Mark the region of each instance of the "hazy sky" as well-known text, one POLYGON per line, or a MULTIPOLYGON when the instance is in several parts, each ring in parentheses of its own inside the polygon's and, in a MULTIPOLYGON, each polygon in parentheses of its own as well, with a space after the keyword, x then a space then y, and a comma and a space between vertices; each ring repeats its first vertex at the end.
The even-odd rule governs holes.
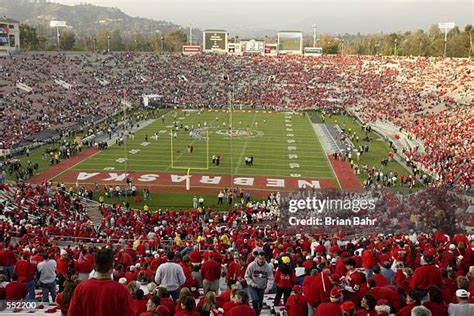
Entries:
POLYGON ((328 0, 323 1, 319 0, 307 1, 303 0, 285 1, 259 0, 255 1, 243 0, 173 0, 52 0, 64 4, 71 4, 88 3, 119 8, 129 15, 172 21, 178 24, 186 26, 190 25, 201 28, 221 28, 229 30, 234 35, 244 35, 253 31, 260 33, 292 29, 311 32, 313 23, 318 26, 318 32, 333 33, 369 33, 414 30, 421 28, 426 29, 432 24, 439 22, 453 22, 463 27, 467 24, 472 24, 474 19, 473 2, 464 0, 457 1, 453 0, 328 0))

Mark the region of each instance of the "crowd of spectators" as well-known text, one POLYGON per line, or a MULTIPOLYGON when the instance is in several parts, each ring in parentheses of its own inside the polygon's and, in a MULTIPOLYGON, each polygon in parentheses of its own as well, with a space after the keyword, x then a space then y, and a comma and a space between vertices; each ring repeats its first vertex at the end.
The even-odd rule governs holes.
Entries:
POLYGON ((391 313, 408 316, 418 306, 424 306, 434 315, 458 315, 459 310, 472 310, 474 278, 473 236, 461 233, 465 221, 472 220, 465 211, 468 203, 444 189, 434 188, 404 197, 388 190, 364 193, 310 193, 302 191, 281 199, 303 197, 314 194, 320 199, 342 197, 353 199, 372 198, 382 201, 371 215, 380 218, 381 225, 376 232, 362 229, 352 232, 334 226, 334 230, 293 232, 286 229, 281 210, 251 204, 222 213, 212 209, 164 210, 144 212, 124 208, 120 205, 100 205, 101 219, 93 222, 81 197, 68 194, 65 189, 47 184, 35 186, 19 183, 15 186, 1 185, 0 190, 1 241, 0 262, 3 281, 0 285, 0 299, 33 299, 37 287, 40 301, 58 303, 49 307, 49 311, 60 310, 71 315, 109 315, 113 313, 131 315, 257 315, 264 307, 263 302, 278 310, 286 309, 289 315, 387 315, 391 313), (273 303, 264 300, 265 293, 277 293, 273 303))
POLYGON ((268 57, 264 56, 243 57, 207 55, 197 55, 189 57, 132 53, 116 53, 104 55, 25 54, 1 59, 2 77, 0 81, 3 97, 0 105, 5 111, 0 121, 2 133, 1 148, 13 148, 26 138, 32 139, 42 130, 63 130, 77 123, 82 124, 109 116, 123 108, 124 102, 140 103, 143 94, 161 94, 163 104, 205 108, 224 107, 231 98, 233 103, 275 109, 296 109, 334 107, 344 108, 358 116, 366 123, 376 120, 384 120, 394 123, 424 144, 424 148, 407 148, 403 153, 405 158, 433 174, 436 183, 453 184, 465 189, 470 187, 472 179, 472 156, 474 116, 472 108, 473 96, 473 69, 471 61, 460 59, 376 57, 372 56, 323 56, 319 58, 307 58, 299 56, 268 57), (32 89, 29 93, 16 87, 16 83, 22 83, 32 89))

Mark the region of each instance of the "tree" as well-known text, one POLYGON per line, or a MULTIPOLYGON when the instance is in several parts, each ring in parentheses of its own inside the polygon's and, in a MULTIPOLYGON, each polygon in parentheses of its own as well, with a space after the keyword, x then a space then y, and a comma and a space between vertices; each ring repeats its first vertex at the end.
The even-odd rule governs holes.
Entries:
POLYGON ((339 50, 342 43, 343 42, 339 41, 332 37, 327 35, 322 35, 321 34, 319 43, 322 48, 324 53, 327 54, 337 54, 339 50))
POLYGON ((108 49, 108 38, 110 35, 109 31, 103 31, 99 33, 99 34, 96 41, 97 45, 96 50, 101 51, 101 50, 104 51, 108 49))
POLYGON ((110 49, 113 51, 122 51, 123 49, 123 42, 120 31, 117 29, 116 29, 111 33, 110 38, 110 49))
POLYGON ((27 50, 37 50, 38 48, 39 42, 37 34, 35 28, 27 24, 20 24, 20 44, 22 49, 27 50))
POLYGON ((73 32, 69 30, 65 30, 65 31, 61 33, 60 38, 60 46, 61 50, 67 50, 65 51, 72 50, 75 44, 75 40, 76 41, 74 32, 73 32))
POLYGON ((165 36, 165 47, 169 48, 172 51, 177 52, 181 52, 182 48, 182 47, 187 41, 187 36, 184 31, 180 29, 176 29, 167 33, 165 36))

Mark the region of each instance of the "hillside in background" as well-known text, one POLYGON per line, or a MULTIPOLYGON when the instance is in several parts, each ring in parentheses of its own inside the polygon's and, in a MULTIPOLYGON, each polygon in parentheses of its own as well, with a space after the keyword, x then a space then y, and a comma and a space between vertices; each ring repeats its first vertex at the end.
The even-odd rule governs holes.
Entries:
POLYGON ((55 33, 49 27, 49 22, 52 20, 66 21, 71 30, 79 36, 94 36, 100 32, 118 29, 124 38, 131 37, 136 33, 140 33, 145 36, 153 34, 158 30, 164 33, 181 27, 168 21, 159 21, 143 18, 129 16, 117 8, 95 6, 90 4, 70 6, 49 2, 42 0, 0 0, 0 16, 6 16, 31 25, 37 28, 39 32, 46 35, 55 33))

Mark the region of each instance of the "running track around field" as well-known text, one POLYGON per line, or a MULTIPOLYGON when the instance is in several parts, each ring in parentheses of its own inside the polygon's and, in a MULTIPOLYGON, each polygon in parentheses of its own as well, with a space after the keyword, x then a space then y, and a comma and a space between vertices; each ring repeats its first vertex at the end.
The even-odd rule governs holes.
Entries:
POLYGON ((68 159, 62 161, 46 170, 35 176, 30 179, 28 183, 36 184, 40 184, 44 182, 44 181, 48 181, 56 177, 67 170, 71 168, 75 165, 87 159, 99 151, 96 147, 92 147, 84 150, 79 154, 68 159))
POLYGON ((363 191, 363 186, 360 181, 354 173, 350 166, 350 164, 344 161, 334 160, 331 154, 328 157, 331 164, 338 179, 340 184, 343 191, 354 191, 359 192, 363 191))

